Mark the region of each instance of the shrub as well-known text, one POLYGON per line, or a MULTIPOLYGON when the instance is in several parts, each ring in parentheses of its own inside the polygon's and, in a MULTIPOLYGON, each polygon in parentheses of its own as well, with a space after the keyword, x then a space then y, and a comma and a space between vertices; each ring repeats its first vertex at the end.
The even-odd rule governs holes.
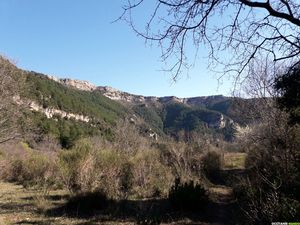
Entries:
POLYGON ((188 211, 196 211, 200 210, 204 208, 208 202, 208 195, 205 189, 199 184, 195 184, 194 181, 187 182, 183 183, 181 183, 179 178, 175 179, 175 183, 171 188, 169 192, 169 198, 168 198, 171 204, 171 205, 174 209, 188 211))
POLYGON ((128 161, 129 156, 119 152, 115 150, 110 149, 108 150, 102 150, 98 151, 95 159, 96 161, 95 166, 95 170, 98 171, 97 178, 98 184, 98 189, 103 190, 106 195, 111 198, 121 198, 128 195, 130 191, 131 185, 131 180, 130 182, 131 174, 131 167, 128 161), (130 180, 125 180, 128 178, 130 180))
POLYGON ((140 151, 130 159, 133 166, 132 172, 133 176, 133 194, 137 197, 145 197, 162 196, 166 196, 174 178, 174 177, 170 168, 162 164, 159 159, 159 152, 153 149, 144 151, 140 151))
POLYGON ((299 219, 299 190, 300 186, 299 165, 299 147, 298 126, 290 126, 289 119, 286 113, 273 109, 275 111, 267 115, 263 118, 262 123, 255 125, 243 138, 244 143, 243 147, 248 154, 246 159, 247 179, 239 184, 235 189, 236 195, 240 205, 245 213, 246 221, 250 224, 266 224, 275 221, 293 221, 299 219))
POLYGON ((209 180, 213 182, 218 182, 220 179, 220 174, 221 162, 220 155, 216 152, 212 151, 210 152, 209 152, 204 156, 202 160, 203 164, 203 169, 204 173, 209 180))
POLYGON ((119 198, 127 197, 131 187, 131 165, 128 161, 129 156, 112 149, 101 149, 99 150, 93 149, 88 140, 81 140, 70 150, 62 151, 59 156, 60 168, 60 173, 65 186, 69 190, 74 193, 84 193, 98 191, 100 190, 111 198, 119 198))
POLYGON ((180 177, 182 181, 189 180, 199 176, 199 172, 201 169, 201 160, 202 152, 189 146, 185 143, 181 142, 167 142, 169 143, 157 145, 159 149, 160 155, 160 159, 163 163, 165 165, 172 169, 173 175, 174 173, 176 177, 180 177))
POLYGON ((41 152, 33 150, 27 147, 26 147, 21 154, 15 155, 8 157, 6 163, 5 170, 2 174, 3 178, 8 181, 14 182, 18 182, 26 187, 33 186, 47 187, 51 186, 60 185, 56 177, 57 171, 57 167, 53 159, 49 156, 41 152))
POLYGON ((79 180, 80 167, 84 161, 88 158, 89 155, 92 150, 91 145, 85 140, 80 140, 75 146, 75 147, 69 150, 65 150, 60 152, 59 155, 59 165, 60 175, 65 186, 69 191, 74 192, 81 191, 82 189, 82 185, 79 180))
POLYGON ((293 221, 297 220, 300 216, 300 204, 297 200, 285 197, 279 190, 269 189, 267 191, 263 189, 259 186, 255 186, 251 184, 248 179, 248 182, 241 182, 234 187, 235 194, 238 200, 240 205, 245 213, 243 220, 246 224, 269 224, 274 221, 293 221))

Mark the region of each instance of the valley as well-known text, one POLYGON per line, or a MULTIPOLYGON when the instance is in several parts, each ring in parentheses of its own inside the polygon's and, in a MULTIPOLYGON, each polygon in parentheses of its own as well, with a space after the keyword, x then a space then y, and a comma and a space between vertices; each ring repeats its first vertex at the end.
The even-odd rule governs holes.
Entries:
POLYGON ((168 97, 150 97, 130 94, 113 88, 93 85, 86 81, 56 78, 31 71, 21 70, 4 58, 0 58, 0 71, 4 71, 0 93, 2 97, 0 129, 0 224, 205 224, 209 225, 258 224, 262 221, 271 221, 278 215, 283 215, 289 218, 296 218, 298 214, 298 177, 293 175, 299 169, 297 156, 299 127, 291 124, 292 119, 286 111, 280 109, 274 98, 242 98, 226 97, 221 95, 189 98, 168 97), (285 195, 278 196, 278 189, 285 195), (281 205, 282 198, 286 202, 281 205))

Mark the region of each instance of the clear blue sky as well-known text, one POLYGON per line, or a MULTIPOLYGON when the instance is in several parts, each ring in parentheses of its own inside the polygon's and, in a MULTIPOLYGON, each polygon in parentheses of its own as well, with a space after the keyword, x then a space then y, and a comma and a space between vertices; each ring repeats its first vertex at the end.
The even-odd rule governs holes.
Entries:
MULTIPOLYGON (((171 82, 171 75, 161 71, 163 64, 160 60, 160 49, 154 46, 150 47, 145 44, 144 40, 137 36, 124 22, 110 23, 122 13, 122 4, 126 1, 120 0, 0 0, 0 26, 1 30, 0 41, 0 53, 16 61, 18 67, 60 77, 68 77, 74 79, 86 80, 100 86, 109 86, 135 94, 158 96, 165 96, 172 95, 184 97, 221 94, 230 95, 230 82, 219 86, 213 73, 206 69, 207 61, 203 58, 204 54, 200 53, 195 66, 189 73, 189 77, 184 75, 175 83, 171 82)), ((205 52, 205 48, 200 51, 205 52)))

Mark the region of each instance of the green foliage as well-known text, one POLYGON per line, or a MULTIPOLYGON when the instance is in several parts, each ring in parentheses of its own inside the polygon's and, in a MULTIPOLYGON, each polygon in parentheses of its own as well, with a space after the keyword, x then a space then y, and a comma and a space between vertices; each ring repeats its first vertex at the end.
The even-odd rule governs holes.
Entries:
POLYGON ((196 184, 192 181, 184 183, 181 183, 179 178, 175 180, 175 183, 171 188, 169 192, 169 198, 168 198, 172 206, 173 207, 178 210, 191 211, 198 211, 204 208, 208 202, 208 196, 206 191, 200 184, 196 184))
MULTIPOLYGON (((202 108, 197 106, 189 106, 182 104, 176 103, 167 104, 164 108, 163 117, 164 130, 167 134, 171 134, 173 136, 178 137, 179 132, 183 131, 188 132, 192 132, 194 131, 204 135, 204 134, 209 135, 220 138, 224 138, 227 140, 231 140, 233 136, 233 129, 231 125, 227 125, 222 129, 212 127, 211 124, 213 124, 220 119, 221 114, 219 112, 205 108, 204 105, 202 108)), ((225 115, 226 121, 228 119, 225 115)))
POLYGON ((35 100, 46 108, 51 107, 65 111, 84 115, 89 116, 101 121, 102 120, 109 123, 112 123, 118 119, 126 114, 127 110, 125 107, 115 101, 108 99, 98 92, 94 92, 82 91, 75 89, 67 87, 59 83, 49 79, 46 76, 32 72, 29 72, 26 77, 26 81, 23 94, 23 97, 29 98, 35 100))
POLYGON ((291 117, 291 121, 294 123, 299 123, 300 121, 300 64, 297 64, 297 65, 289 70, 288 73, 282 75, 278 77, 275 81, 275 89, 279 92, 280 96, 278 99, 278 102, 280 107, 285 109, 289 112, 290 112, 291 117))
POLYGON ((230 113, 231 108, 233 103, 233 100, 231 99, 225 99, 225 100, 218 102, 214 103, 210 103, 210 105, 206 107, 209 109, 223 113, 225 115, 229 115, 230 113))
POLYGON ((21 123, 23 128, 23 133, 34 133, 36 136, 36 141, 40 140, 44 135, 52 136, 57 139, 63 148, 69 149, 73 147, 77 140, 81 138, 99 135, 109 139, 112 134, 109 133, 109 129, 104 129, 100 127, 95 126, 91 126, 90 124, 84 122, 76 121, 70 119, 66 119, 59 117, 53 119, 49 119, 44 115, 38 112, 24 112, 24 118, 21 123), (37 129, 35 130, 29 130, 31 129, 37 129))
POLYGON ((165 131, 170 132, 176 132, 183 129, 189 131, 196 130, 201 130, 205 129, 205 124, 203 123, 207 123, 211 121, 212 117, 214 117, 216 113, 213 112, 205 109, 195 108, 188 107, 182 104, 178 104, 174 103, 175 104, 168 104, 165 108, 165 112, 164 125, 165 131))
POLYGON ((134 112, 144 119, 147 124, 148 124, 156 130, 162 132, 163 130, 163 123, 162 119, 159 115, 159 113, 154 109, 157 109, 153 107, 149 107, 144 104, 142 105, 137 105, 133 107, 134 112))
MULTIPOLYGON (((144 119, 145 123, 145 128, 150 128, 162 136, 166 133, 177 137, 178 132, 183 130, 188 132, 193 131, 219 136, 223 136, 229 141, 232 136, 232 128, 227 126, 226 129, 217 129, 209 127, 208 124, 217 120, 220 116, 220 112, 227 116, 232 100, 222 96, 215 96, 201 100, 204 102, 199 106, 195 106, 176 103, 164 103, 156 105, 137 105, 130 107, 124 105, 105 97, 99 92, 95 91, 91 92, 87 91, 83 91, 65 86, 48 78, 44 75, 33 72, 28 72, 24 74, 25 80, 21 97, 25 99, 32 99, 45 108, 56 108, 71 113, 84 115, 90 118, 94 128, 98 129, 103 135, 112 140, 113 136, 111 129, 119 120, 124 118, 133 113, 144 119)), ((66 125, 65 121, 63 125, 59 126, 52 121, 48 122, 44 120, 38 125, 46 133, 54 134, 60 141, 61 145, 65 148, 71 148, 76 140, 89 135, 91 129, 77 121, 73 121, 66 125), (70 125, 70 123, 77 124, 81 126, 74 125, 70 125)), ((56 119, 61 121, 62 121, 58 116, 56 119)))

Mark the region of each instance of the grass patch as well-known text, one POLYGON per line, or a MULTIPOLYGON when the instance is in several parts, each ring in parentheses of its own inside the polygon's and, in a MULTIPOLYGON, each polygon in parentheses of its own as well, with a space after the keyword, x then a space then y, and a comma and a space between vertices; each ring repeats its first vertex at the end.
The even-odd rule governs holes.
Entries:
POLYGON ((245 169, 245 162, 247 154, 245 153, 225 153, 224 156, 224 162, 223 169, 245 169))

